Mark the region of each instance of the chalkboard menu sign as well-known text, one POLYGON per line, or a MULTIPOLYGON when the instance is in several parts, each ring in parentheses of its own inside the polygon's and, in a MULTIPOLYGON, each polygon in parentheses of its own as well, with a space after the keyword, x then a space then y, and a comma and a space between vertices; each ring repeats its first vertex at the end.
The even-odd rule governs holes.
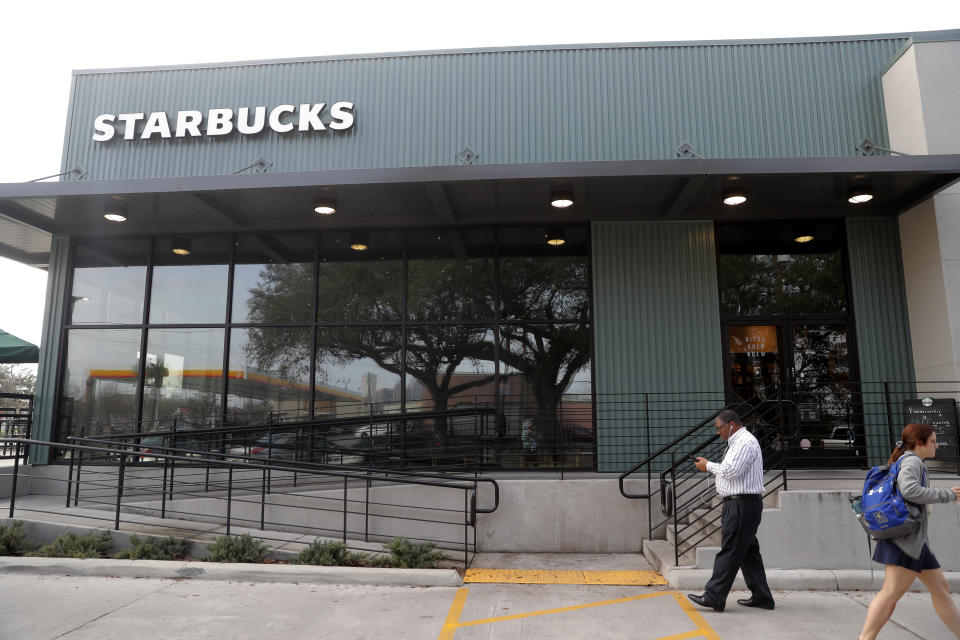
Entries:
POLYGON ((936 431, 939 449, 936 457, 957 459, 958 455, 958 426, 956 400, 951 398, 943 399, 924 398, 903 400, 905 423, 923 423, 931 425, 936 431))

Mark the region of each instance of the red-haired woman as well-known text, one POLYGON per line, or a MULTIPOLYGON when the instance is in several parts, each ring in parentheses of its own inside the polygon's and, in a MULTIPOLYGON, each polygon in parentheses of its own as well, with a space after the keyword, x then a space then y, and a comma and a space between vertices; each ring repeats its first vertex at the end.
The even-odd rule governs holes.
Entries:
POLYGON ((956 637, 960 639, 960 612, 951 597, 948 584, 937 560, 929 547, 927 536, 927 507, 922 505, 960 500, 960 487, 946 488, 930 488, 923 459, 934 457, 937 449, 936 432, 930 425, 911 423, 906 426, 888 462, 889 465, 903 456, 897 482, 904 500, 919 506, 921 525, 917 531, 904 537, 879 541, 872 559, 885 565, 885 577, 882 587, 869 606, 864 626, 859 637, 860 640, 874 640, 881 629, 892 614, 898 601, 918 577, 927 588, 937 614, 956 637))

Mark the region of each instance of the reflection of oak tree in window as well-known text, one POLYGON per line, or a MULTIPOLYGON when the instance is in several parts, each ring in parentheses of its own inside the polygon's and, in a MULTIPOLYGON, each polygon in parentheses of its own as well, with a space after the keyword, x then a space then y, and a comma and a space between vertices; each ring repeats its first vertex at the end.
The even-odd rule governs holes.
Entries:
POLYGON ((506 365, 523 374, 530 385, 537 405, 538 434, 548 449, 556 441, 556 412, 562 396, 578 371, 588 365, 590 358, 590 325, 566 323, 562 321, 588 319, 589 306, 587 261, 582 257, 560 257, 556 258, 511 258, 509 268, 501 269, 501 299, 504 318, 528 318, 544 321, 538 324, 503 327, 502 334, 504 344, 499 356, 506 365))
POLYGON ((721 254, 719 262, 723 309, 725 313, 736 315, 809 314, 818 313, 843 313, 846 309, 846 294, 842 262, 840 252, 827 254, 760 255, 721 254))

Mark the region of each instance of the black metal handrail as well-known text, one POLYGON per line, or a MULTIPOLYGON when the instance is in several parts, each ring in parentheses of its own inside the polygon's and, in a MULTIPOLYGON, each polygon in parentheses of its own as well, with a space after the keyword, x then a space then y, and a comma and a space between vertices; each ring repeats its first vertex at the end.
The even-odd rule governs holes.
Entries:
MULTIPOLYGON (((694 457, 722 457, 722 446, 718 446, 719 438, 711 426, 722 409, 736 410, 745 424, 766 422, 775 412, 778 423, 785 427, 793 426, 793 431, 780 439, 781 445, 796 434, 796 421, 783 413, 786 407, 796 410, 795 404, 789 400, 755 398, 750 401, 732 404, 711 413, 704 419, 652 453, 618 477, 620 493, 629 499, 648 499, 648 534, 651 539, 655 530, 662 526, 671 524, 674 528, 674 549, 676 562, 687 551, 708 538, 716 531, 718 516, 713 516, 715 505, 710 505, 695 523, 683 522, 690 514, 707 505, 702 499, 703 490, 697 491, 706 481, 703 475, 688 469, 694 457), (647 493, 628 493, 623 485, 631 475, 645 469, 647 477, 647 493), (665 518, 659 520, 654 517, 651 502, 659 494, 661 510, 665 518), (653 489, 653 465, 662 459, 658 489, 653 489)), ((787 486, 786 455, 779 455, 778 460, 781 465, 779 481, 768 487, 768 494, 787 486)), ((770 445, 764 455, 768 457, 770 445)))
MULTIPOLYGON (((470 543, 469 529, 474 530, 472 550, 476 554, 476 522, 478 513, 491 513, 499 507, 499 488, 496 481, 489 478, 457 477, 408 471, 390 471, 337 467, 315 468, 311 466, 278 464, 265 460, 250 461, 227 460, 223 453, 212 457, 197 457, 193 451, 181 450, 175 453, 167 451, 151 451, 150 455, 171 464, 175 462, 193 469, 205 469, 207 476, 202 497, 215 497, 216 492, 226 491, 226 532, 230 533, 233 503, 245 502, 243 498, 233 496, 236 488, 250 493, 249 485, 234 479, 235 472, 251 472, 264 479, 268 473, 300 474, 310 476, 319 482, 343 484, 342 510, 343 514, 342 540, 346 543, 348 539, 348 515, 362 515, 366 518, 364 536, 369 538, 369 517, 450 525, 457 523, 440 520, 431 520, 413 515, 395 515, 391 512, 404 507, 418 511, 432 509, 422 504, 408 505, 388 504, 391 514, 371 514, 371 505, 380 505, 371 501, 370 488, 374 480, 379 485, 400 485, 423 486, 464 492, 463 530, 464 567, 469 565, 470 543), (351 481, 366 487, 363 511, 350 511, 348 495, 351 481), (493 488, 493 505, 478 508, 476 498, 481 481, 493 488), (226 485, 221 481, 210 482, 209 476, 211 469, 221 474, 226 471, 226 485)), ((123 496, 135 490, 124 484, 131 474, 128 458, 140 455, 141 445, 127 443, 97 446, 17 438, 0 438, 0 443, 8 443, 20 453, 27 447, 45 447, 70 451, 70 468, 66 482, 67 489, 66 506, 78 505, 81 486, 81 470, 84 456, 100 456, 106 460, 116 459, 116 464, 98 466, 96 477, 88 481, 94 494, 88 499, 95 503, 106 496, 110 498, 114 511, 114 529, 119 529, 123 496), (108 481, 104 482, 104 468, 111 470, 108 481)), ((168 494, 173 496, 173 478, 164 473, 160 489, 161 517, 165 519, 168 494)), ((18 456, 13 467, 12 488, 9 516, 14 516, 20 462, 18 456)), ((265 530, 266 482, 260 482, 260 529, 265 530)), ((141 482, 135 488, 142 496, 155 489, 154 485, 141 482)), ((324 506, 316 508, 322 511, 331 511, 324 506)), ((436 507, 435 511, 452 511, 436 507)))

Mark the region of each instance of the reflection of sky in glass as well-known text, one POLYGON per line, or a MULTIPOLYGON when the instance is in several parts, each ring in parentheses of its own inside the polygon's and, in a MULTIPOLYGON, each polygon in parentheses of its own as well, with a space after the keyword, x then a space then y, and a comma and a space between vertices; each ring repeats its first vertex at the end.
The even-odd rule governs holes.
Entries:
MULTIPOLYGON (((224 337, 223 329, 153 329, 148 332, 148 343, 147 347, 148 359, 152 355, 160 357, 168 354, 175 357, 176 363, 182 358, 182 370, 214 370, 218 373, 222 368, 223 341, 224 337)), ((171 363, 165 364, 170 369, 171 363)))
POLYGON ((114 267, 78 268, 74 270, 72 322, 76 324, 138 324, 142 321, 146 266, 114 267))
POLYGON ((159 266, 154 268, 152 287, 150 322, 167 324, 182 323, 221 323, 225 320, 228 266, 224 265, 190 265, 188 266, 159 266))
POLYGON ((92 371, 120 371, 133 373, 137 366, 140 343, 140 331, 133 329, 107 330, 70 330, 68 336, 67 373, 69 377, 67 385, 72 395, 83 395, 83 386, 92 371))

